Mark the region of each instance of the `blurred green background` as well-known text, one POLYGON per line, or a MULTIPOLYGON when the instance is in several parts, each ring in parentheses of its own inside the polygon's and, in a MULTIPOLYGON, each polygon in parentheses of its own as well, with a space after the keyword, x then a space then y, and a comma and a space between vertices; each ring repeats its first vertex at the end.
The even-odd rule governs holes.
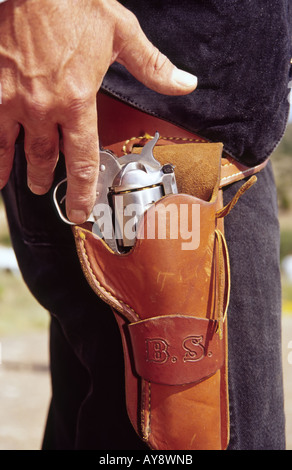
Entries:
MULTIPOLYGON (((274 152, 272 156, 272 162, 274 170, 278 194, 279 216, 281 235, 280 255, 282 266, 285 264, 285 258, 292 255, 292 124, 290 121, 283 139, 280 144, 274 152)), ((289 279, 282 268, 282 306, 283 314, 292 315, 292 279, 289 279)))
MULTIPOLYGON (((49 323, 49 315, 38 303, 31 294, 23 281, 19 272, 7 269, 0 269, 0 338, 6 335, 23 333, 34 330, 47 328, 49 323)), ((3 202, 0 194, 0 248, 11 248, 10 239, 3 202)), ((0 264, 4 261, 0 259, 0 264)), ((1 250, 0 255, 1 258, 1 250)))

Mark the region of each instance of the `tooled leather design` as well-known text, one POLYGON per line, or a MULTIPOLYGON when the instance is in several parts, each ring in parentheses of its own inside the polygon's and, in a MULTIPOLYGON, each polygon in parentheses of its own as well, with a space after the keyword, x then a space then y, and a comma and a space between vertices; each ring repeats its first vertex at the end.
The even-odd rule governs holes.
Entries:
MULTIPOLYGON (((213 318, 214 312, 214 298, 212 298, 212 289, 214 262, 213 257, 215 238, 214 232, 215 226, 215 203, 203 203, 200 207, 200 247, 195 250, 181 250, 181 245, 187 241, 183 238, 171 239, 138 239, 130 253, 121 255, 115 254, 97 237, 88 231, 75 227, 78 251, 81 258, 81 263, 90 280, 92 287, 117 310, 126 314, 131 322, 137 320, 137 314, 141 320, 152 316, 153 307, 159 305, 159 315, 166 315, 180 311, 187 315, 192 315, 194 302, 201 316, 213 318), (203 290, 209 292, 210 298, 206 305, 205 299, 201 296, 203 290), (186 294, 181 296, 182 289, 186 294)), ((189 205, 200 201, 186 195, 176 195, 163 198, 164 207, 168 207, 175 203, 189 205)), ((151 224, 148 220, 156 215, 154 206, 145 213, 144 225, 151 224)))
MULTIPOLYGON (((157 246, 157 240, 139 239, 131 252, 125 255, 118 255, 111 252, 105 244, 90 232, 81 227, 75 227, 74 232, 80 260, 89 283, 98 295, 125 318, 130 325, 151 318, 157 313, 162 316, 175 315, 179 312, 191 317, 197 314, 199 318, 207 318, 209 322, 217 321, 218 313, 216 309, 216 243, 215 230, 217 222, 215 215, 217 208, 216 194, 211 202, 201 201, 191 196, 177 195, 162 199, 164 204, 175 202, 179 204, 199 203, 201 211, 200 248, 189 252, 176 249, 186 240, 161 240, 157 246)), ((220 403, 220 389, 224 381, 224 373, 220 380, 220 361, 217 372, 212 371, 212 376, 193 385, 185 385, 182 391, 180 385, 171 385, 173 391, 169 397, 168 386, 140 378, 141 387, 136 386, 137 379, 132 372, 134 393, 141 389, 140 402, 141 415, 139 419, 135 418, 137 411, 137 400, 133 401, 136 411, 132 409, 131 391, 127 400, 133 425, 151 448, 170 449, 221 448, 221 428, 220 409, 227 405, 220 403), (196 403, 195 409, 198 416, 209 408, 207 426, 210 430, 207 443, 205 434, 200 434, 199 424, 196 420, 186 421, 184 417, 186 403, 196 403), (181 434, 177 436, 174 428, 169 427, 168 423, 179 418, 181 422, 181 434), (170 413, 166 422, 161 422, 161 415, 170 413), (200 404, 200 396, 204 396, 204 403, 200 404), (193 437, 197 435, 195 443, 193 437)), ((183 353, 192 352, 192 347, 196 347, 201 352, 206 349, 201 342, 200 336, 191 328, 181 339, 181 346, 183 353), (191 341, 198 341, 197 346, 191 341)), ((171 346, 172 341, 160 335, 160 339, 171 346)), ((166 349, 163 354, 170 354, 171 349, 166 349)), ((196 363, 202 363, 203 353, 200 359, 196 363)), ((155 344, 148 342, 149 349, 155 344)), ((149 218, 150 209, 145 216, 149 218)))
MULTIPOLYGON (((216 202, 210 203, 185 195, 167 196, 163 200, 164 204, 170 204, 174 202, 191 204, 195 202, 201 204, 201 228, 202 239, 198 250, 185 251, 180 249, 182 240, 156 240, 138 239, 134 248, 128 255, 117 255, 110 251, 101 240, 97 239, 93 234, 80 228, 75 228, 78 249, 85 272, 92 286, 99 295, 132 323, 151 317, 159 310, 159 315, 169 315, 181 311, 187 316, 194 316, 194 305, 199 316, 215 321, 217 313, 215 309, 216 302, 215 295, 215 260, 214 256, 215 236, 215 212, 217 208, 216 202)), ((158 415, 159 410, 154 403, 159 395, 163 396, 165 392, 157 387, 163 387, 142 378, 141 410, 140 421, 134 423, 135 428, 140 430, 142 437, 154 448, 161 432, 158 415)), ((214 392, 218 387, 218 378, 216 372, 212 380, 214 392)), ((196 335, 191 328, 183 339, 196 335)), ((173 437, 169 437, 167 446, 174 447, 173 437)), ((179 439, 179 446, 189 446, 184 444, 179 439)), ((191 394, 186 388, 184 393, 191 394)), ((212 426, 215 430, 216 426, 212 421, 212 426)), ((144 217, 149 217, 151 210, 144 217)), ((157 444, 163 448, 164 444, 157 444)))
POLYGON ((169 316, 160 316, 130 324, 129 329, 136 371, 141 377, 149 382, 170 385, 181 385, 197 382, 213 374, 223 365, 224 357, 224 350, 223 343, 217 333, 217 321, 181 315, 173 315, 169 316))

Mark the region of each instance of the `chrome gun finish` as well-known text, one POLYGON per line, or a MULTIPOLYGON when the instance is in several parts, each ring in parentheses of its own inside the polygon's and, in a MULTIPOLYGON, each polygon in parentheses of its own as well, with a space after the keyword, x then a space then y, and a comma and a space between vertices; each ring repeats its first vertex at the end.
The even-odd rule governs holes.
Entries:
MULTIPOLYGON (((140 220, 147 209, 154 203, 169 194, 177 194, 177 189, 173 165, 169 164, 162 165, 154 158, 153 149, 159 138, 158 131, 154 138, 143 147, 140 154, 127 154, 118 158, 109 150, 100 150, 99 176, 96 191, 96 200, 88 221, 93 223, 92 231, 103 239, 114 252, 124 252, 128 250, 134 245, 136 238, 136 230, 140 220)), ((55 188, 53 196, 58 213, 64 222, 74 225, 63 215, 60 205, 64 202, 65 196, 58 202, 58 188, 68 180, 64 179, 55 188)))

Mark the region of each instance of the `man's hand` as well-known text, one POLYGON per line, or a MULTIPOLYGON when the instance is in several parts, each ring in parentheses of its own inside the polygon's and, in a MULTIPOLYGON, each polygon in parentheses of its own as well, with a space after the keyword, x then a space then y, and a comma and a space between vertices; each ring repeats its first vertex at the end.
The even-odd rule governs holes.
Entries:
POLYGON ((27 175, 28 185, 35 194, 44 194, 50 189, 59 154, 60 136, 65 157, 68 183, 66 200, 68 217, 75 223, 83 223, 88 216, 95 200, 99 153, 97 126, 96 95, 109 66, 115 61, 120 62, 139 80, 152 89, 160 93, 172 95, 184 95, 196 88, 196 77, 179 70, 147 40, 134 15, 114 0, 9 0, 0 4, 0 81, 2 94, 0 108, 0 190, 7 183, 13 162, 14 146, 21 123, 25 132, 25 150, 27 161, 27 175))

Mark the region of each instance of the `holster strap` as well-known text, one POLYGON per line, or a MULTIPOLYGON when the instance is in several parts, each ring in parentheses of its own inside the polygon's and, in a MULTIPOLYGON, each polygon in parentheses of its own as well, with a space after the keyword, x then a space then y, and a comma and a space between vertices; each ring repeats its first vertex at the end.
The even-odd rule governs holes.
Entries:
POLYGON ((255 174, 264 169, 270 159, 266 160, 262 163, 258 165, 251 167, 246 166, 238 162, 231 157, 224 154, 224 158, 222 158, 221 163, 221 176, 220 187, 224 187, 236 181, 238 181, 251 176, 255 174))
POLYGON ((179 315, 168 315, 155 317, 130 324, 129 329, 136 371, 141 377, 149 382, 170 385, 182 385, 200 381, 212 375, 223 365, 224 357, 223 342, 216 331, 218 325, 216 320, 179 315))

